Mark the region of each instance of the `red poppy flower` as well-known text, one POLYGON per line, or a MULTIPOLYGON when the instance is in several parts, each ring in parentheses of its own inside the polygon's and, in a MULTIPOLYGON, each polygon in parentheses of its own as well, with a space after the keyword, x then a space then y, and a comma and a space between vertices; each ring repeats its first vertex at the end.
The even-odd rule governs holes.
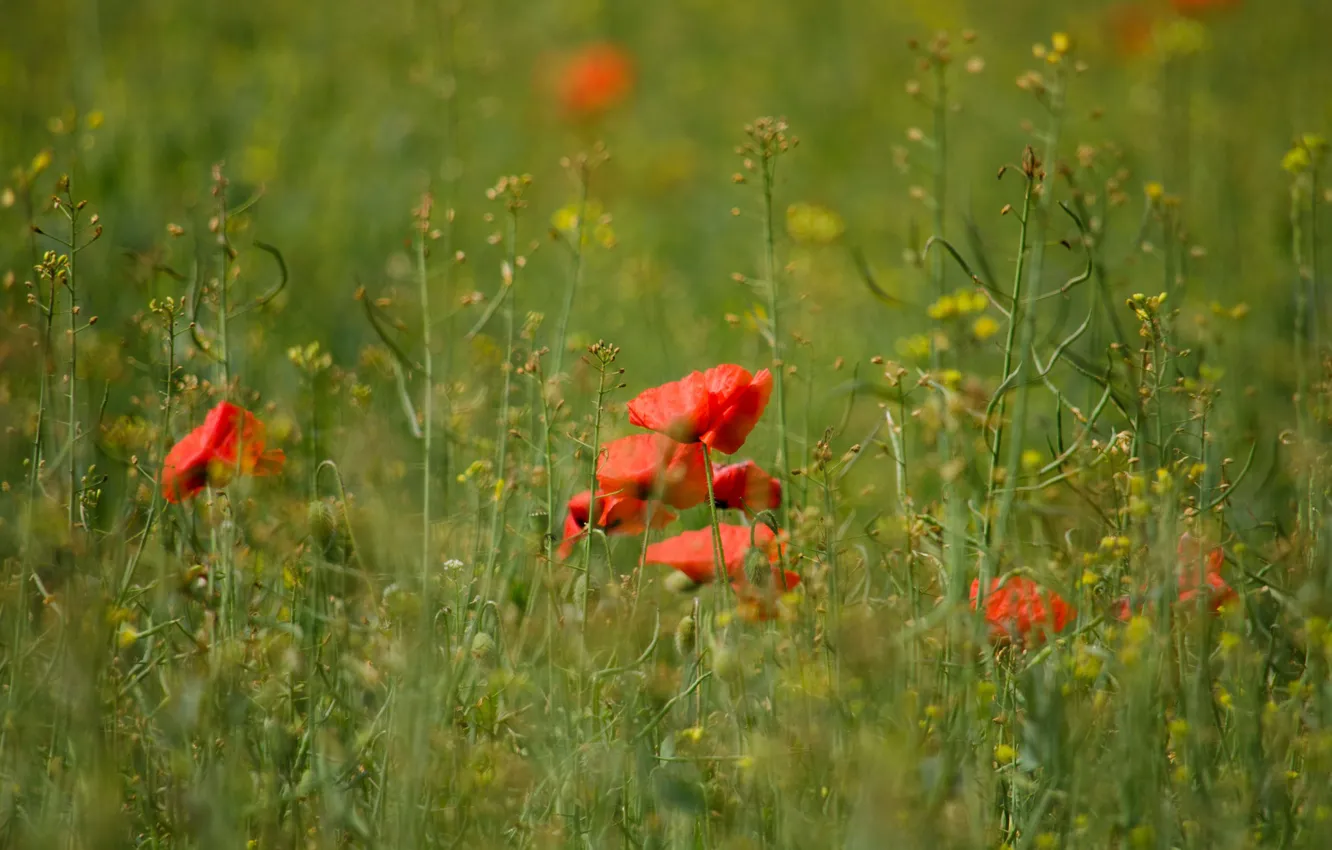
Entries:
POLYGON ((279 472, 285 459, 281 449, 265 450, 265 426, 250 412, 226 401, 215 406, 207 415, 203 424, 189 433, 172 447, 164 460, 161 472, 161 484, 164 497, 170 502, 176 502, 200 492, 206 485, 224 486, 236 472, 248 475, 265 475, 279 472))
POLYGON ((659 434, 635 434, 608 443, 603 449, 597 471, 597 478, 600 488, 609 494, 626 496, 635 499, 658 499, 678 509, 687 509, 705 501, 707 495, 706 466, 701 446, 679 444, 659 434))
MULTIPOLYGON (((1058 633, 1074 618, 1076 611, 1056 593, 1045 591, 1034 581, 1022 576, 1011 576, 1005 581, 999 578, 992 579, 985 601, 985 619, 989 623, 991 640, 995 642, 1041 640, 1045 632, 1058 633)), ((974 579, 969 590, 972 609, 976 609, 979 593, 979 579, 974 579)))
POLYGON ((662 433, 682 443, 702 442, 726 455, 738 451, 764 411, 772 390, 772 374, 765 369, 753 374, 738 365, 724 364, 642 392, 628 404, 631 424, 662 433))
POLYGON ((586 46, 569 58, 560 75, 558 89, 558 96, 565 110, 571 114, 590 116, 603 113, 623 100, 633 87, 633 67, 629 56, 617 46, 606 42, 586 46))
POLYGON ((1154 16, 1150 9, 1139 3, 1127 3, 1111 7, 1107 14, 1108 28, 1113 37, 1114 46, 1120 57, 1131 58, 1146 54, 1152 49, 1153 39, 1154 16))
POLYGON ((741 462, 714 468, 713 494, 717 509, 739 509, 751 512, 777 508, 781 504, 782 490, 780 481, 772 478, 751 459, 741 462))
MULTIPOLYGON (((1209 613, 1218 614, 1224 606, 1238 599, 1238 593, 1225 580, 1221 573, 1224 562, 1224 551, 1219 547, 1213 547, 1207 552, 1203 566, 1203 588, 1199 587, 1198 564, 1202 546, 1199 540, 1186 532, 1181 536, 1177 545, 1178 571, 1177 585, 1179 602, 1188 603, 1197 598, 1200 591, 1207 594, 1209 613)), ((1119 619, 1126 620, 1132 615, 1134 607, 1130 599, 1126 598, 1116 603, 1115 610, 1119 619)))
MULTIPOLYGON (((1213 547, 1207 552, 1203 566, 1203 581, 1206 586, 1203 590, 1209 597, 1209 610, 1215 614, 1226 604, 1238 598, 1237 592, 1226 582, 1221 573, 1224 562, 1224 552, 1221 547, 1213 547)), ((1179 561, 1179 575, 1178 579, 1179 601, 1188 602, 1195 598, 1199 591, 1198 561, 1202 546, 1199 540, 1186 532, 1181 537, 1177 545, 1177 554, 1179 561)))
MULTIPOLYGON (((595 526, 604 529, 607 534, 630 535, 644 532, 647 527, 648 503, 638 499, 615 495, 606 495, 598 493, 597 500, 599 519, 595 526)), ((557 554, 560 559, 567 559, 572 552, 574 544, 582 535, 587 526, 591 507, 591 491, 584 491, 569 499, 564 526, 564 537, 557 554)), ((651 522, 653 528, 661 528, 675 519, 675 514, 664 507, 656 506, 652 510, 651 522)))
MULTIPOLYGON (((720 523, 719 528, 724 562, 728 576, 737 587, 751 584, 745 572, 745 559, 751 548, 756 548, 766 553, 772 566, 773 584, 784 590, 791 590, 801 582, 799 575, 791 571, 781 571, 777 564, 781 551, 772 529, 765 525, 745 526, 720 523)), ((687 576, 698 585, 711 582, 715 575, 714 546, 711 527, 686 532, 647 547, 645 562, 672 567, 687 576)))

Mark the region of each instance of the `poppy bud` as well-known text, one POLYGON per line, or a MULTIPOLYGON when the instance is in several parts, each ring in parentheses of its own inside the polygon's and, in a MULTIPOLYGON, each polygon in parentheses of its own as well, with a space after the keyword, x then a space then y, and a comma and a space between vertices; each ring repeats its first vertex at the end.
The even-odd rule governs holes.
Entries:
POLYGON ((684 572, 674 571, 667 575, 663 582, 664 586, 671 592, 684 594, 695 590, 701 585, 684 572))
POLYGON ((741 668, 735 651, 723 644, 714 643, 711 649, 712 666, 714 674, 718 677, 723 679, 730 678, 741 668))
POLYGON ((474 658, 479 661, 483 661, 494 651, 495 645, 495 640, 487 633, 483 632, 479 632, 473 636, 471 644, 471 653, 474 658))
POLYGON ((677 652, 684 657, 689 657, 694 653, 696 646, 696 628, 693 618, 686 616, 678 623, 674 633, 674 642, 677 652))
POLYGON ((752 585, 758 588, 766 588, 771 580, 772 567, 768 555, 764 550, 757 548, 750 548, 746 554, 744 565, 746 580, 752 585))
POLYGON ((316 500, 309 503, 307 514, 311 536, 317 548, 323 552, 327 552, 336 539, 337 521, 331 506, 323 500, 316 500))

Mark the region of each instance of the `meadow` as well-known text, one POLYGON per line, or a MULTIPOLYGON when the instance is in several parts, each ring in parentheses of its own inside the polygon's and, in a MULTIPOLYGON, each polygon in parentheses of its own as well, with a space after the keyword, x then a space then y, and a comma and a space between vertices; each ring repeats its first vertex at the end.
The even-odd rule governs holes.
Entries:
POLYGON ((1007 850, 1332 847, 1332 352, 1322 274, 1327 261, 1332 7, 1318 0, 956 0, 625 3, 572 2, 55 0, 4 9, 0 57, 0 848, 1003 848, 1007 850))

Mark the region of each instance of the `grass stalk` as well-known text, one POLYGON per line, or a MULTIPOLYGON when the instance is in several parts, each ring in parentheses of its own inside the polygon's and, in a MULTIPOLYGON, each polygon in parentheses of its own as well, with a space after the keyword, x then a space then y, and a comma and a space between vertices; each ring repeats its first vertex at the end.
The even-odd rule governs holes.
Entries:
POLYGON ((434 388, 433 354, 431 331, 433 318, 431 313, 427 241, 430 237, 430 218, 433 200, 427 193, 417 211, 415 254, 419 301, 421 312, 422 355, 424 387, 421 403, 422 423, 422 468, 421 491, 422 513, 420 563, 420 579, 423 598, 423 610, 429 610, 432 536, 432 521, 431 498, 433 486, 432 459, 434 388))

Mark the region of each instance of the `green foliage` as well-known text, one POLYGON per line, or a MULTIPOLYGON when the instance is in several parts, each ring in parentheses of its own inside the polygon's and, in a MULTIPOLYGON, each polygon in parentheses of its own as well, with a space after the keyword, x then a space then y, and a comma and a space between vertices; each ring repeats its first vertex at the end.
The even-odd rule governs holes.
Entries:
POLYGON ((1332 839, 1332 573, 1328 568, 1332 378, 1325 277, 1328 53, 1319 40, 1332 21, 1323 4, 982 2, 642 4, 350 2, 194 3, 19 3, 0 32, 0 847, 690 847, 1325 848, 1332 839), (726 519, 778 529, 785 547, 745 553, 737 587, 705 586, 646 559, 648 540, 705 527, 722 547, 718 511, 699 505, 647 536, 600 527, 561 545, 568 499, 596 482, 593 457, 631 429, 624 403, 645 388, 724 361, 775 371, 772 401, 743 449, 782 482, 782 503, 726 519), (239 445, 183 473, 187 435, 223 400, 255 413, 239 445), (771 560, 801 579, 783 595, 771 560))

